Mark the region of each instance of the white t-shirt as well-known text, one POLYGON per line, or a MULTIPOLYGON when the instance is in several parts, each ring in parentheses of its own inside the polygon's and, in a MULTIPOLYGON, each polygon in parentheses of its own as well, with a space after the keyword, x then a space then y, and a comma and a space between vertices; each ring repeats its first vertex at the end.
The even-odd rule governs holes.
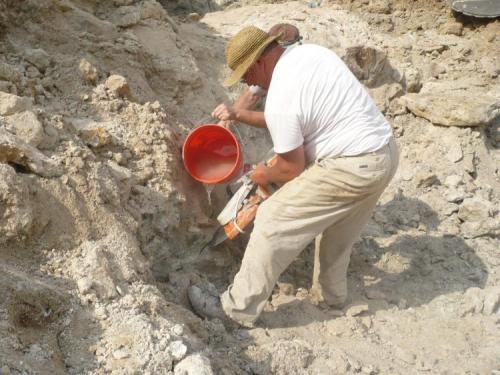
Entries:
POLYGON ((333 51, 317 45, 307 44, 288 49, 281 55, 275 67, 267 96, 265 108, 265 119, 273 141, 275 153, 286 153, 304 144, 307 161, 339 156, 352 156, 375 151, 387 144, 392 134, 392 129, 365 89, 339 57, 333 51))

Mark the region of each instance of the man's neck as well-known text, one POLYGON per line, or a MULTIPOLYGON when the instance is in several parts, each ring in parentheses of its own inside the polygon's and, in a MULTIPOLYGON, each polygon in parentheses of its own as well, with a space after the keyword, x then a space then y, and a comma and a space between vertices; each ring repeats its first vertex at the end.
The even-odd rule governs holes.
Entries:
POLYGON ((280 46, 276 46, 276 47, 269 51, 265 56, 265 64, 266 84, 264 88, 267 90, 271 81, 272 75, 276 65, 278 61, 286 49, 280 46))

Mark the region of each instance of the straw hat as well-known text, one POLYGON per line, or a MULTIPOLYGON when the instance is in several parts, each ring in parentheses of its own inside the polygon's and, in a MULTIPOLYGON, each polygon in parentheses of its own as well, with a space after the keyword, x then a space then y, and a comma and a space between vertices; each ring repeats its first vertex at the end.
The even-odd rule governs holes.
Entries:
POLYGON ((236 35, 231 38, 228 43, 225 51, 227 64, 233 71, 231 75, 224 81, 224 86, 232 86, 240 80, 249 68, 260 56, 266 47, 272 42, 281 36, 281 34, 275 35, 270 35, 264 31, 254 26, 248 26, 239 31, 236 35))

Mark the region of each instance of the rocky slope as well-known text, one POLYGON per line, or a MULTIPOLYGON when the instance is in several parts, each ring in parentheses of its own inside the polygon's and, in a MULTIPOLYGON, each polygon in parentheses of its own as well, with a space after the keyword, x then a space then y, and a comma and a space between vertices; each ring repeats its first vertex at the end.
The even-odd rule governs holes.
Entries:
MULTIPOLYGON (((171 14, 157 1, 116 0, 104 2, 88 0, 0 1, 0 294, 0 374, 164 373, 191 374, 462 373, 488 374, 500 369, 500 352, 499 153, 499 21, 479 21, 452 15, 442 2, 384 0, 276 3, 236 2, 221 10, 222 3, 166 4, 171 14), (226 199, 223 188, 217 188, 210 204, 204 189, 183 171, 180 150, 185 133, 202 121, 216 104, 234 97, 240 88, 227 94, 220 83, 225 74, 223 55, 225 40, 243 25, 266 27, 285 21, 299 26, 305 41, 325 45, 339 54, 368 89, 393 126, 401 152, 401 166, 354 251, 349 274, 350 298, 343 312, 312 304, 307 291, 312 273, 312 248, 308 248, 282 277, 257 329, 228 331, 218 321, 202 321, 190 311, 185 292, 190 283, 206 278, 223 290, 237 270, 245 239, 197 256, 200 248, 215 228, 214 217, 226 199), (212 10, 203 17, 187 12, 212 10)), ((271 144, 263 132, 237 127, 249 163, 261 159, 271 144)))

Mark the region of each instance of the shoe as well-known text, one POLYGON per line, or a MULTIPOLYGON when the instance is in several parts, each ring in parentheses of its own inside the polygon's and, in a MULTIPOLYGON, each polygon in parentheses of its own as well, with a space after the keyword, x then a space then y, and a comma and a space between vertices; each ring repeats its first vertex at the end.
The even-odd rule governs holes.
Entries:
POLYGON ((188 289, 188 297, 195 313, 202 318, 212 319, 217 318, 223 321, 228 319, 222 308, 219 295, 215 288, 211 283, 203 286, 192 285, 188 289))

